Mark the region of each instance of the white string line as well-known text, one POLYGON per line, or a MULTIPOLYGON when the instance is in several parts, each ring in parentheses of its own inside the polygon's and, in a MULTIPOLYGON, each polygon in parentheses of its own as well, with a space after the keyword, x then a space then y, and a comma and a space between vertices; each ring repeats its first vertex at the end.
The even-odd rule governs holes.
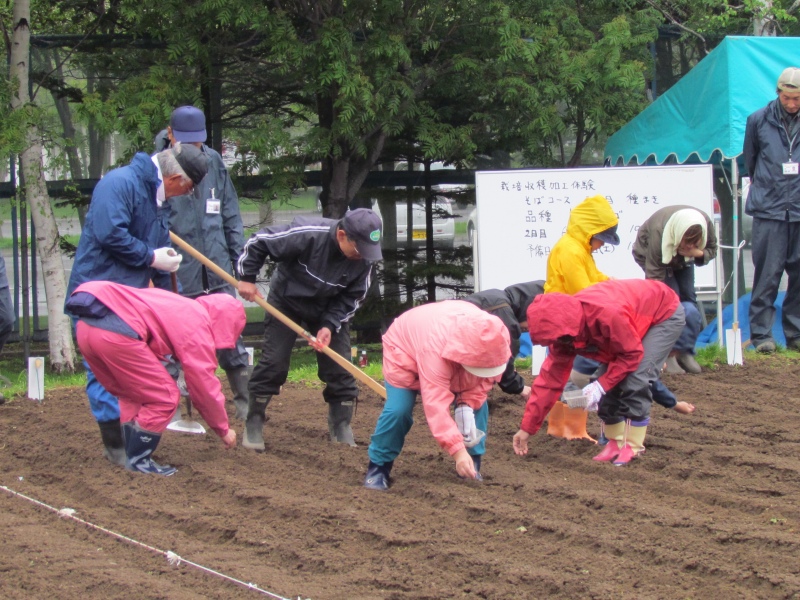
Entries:
POLYGON ((277 600, 292 600, 259 588, 255 583, 248 583, 234 578, 183 558, 171 551, 164 551, 84 520, 74 516, 75 510, 70 508, 57 509, 42 502, 11 489, 1 484, 0 488, 13 495, 26 500, 55 513, 62 518, 67 518, 112 536, 118 539, 146 549, 157 554, 163 555, 171 566, 179 566, 183 563, 246 588, 268 596, 277 600))

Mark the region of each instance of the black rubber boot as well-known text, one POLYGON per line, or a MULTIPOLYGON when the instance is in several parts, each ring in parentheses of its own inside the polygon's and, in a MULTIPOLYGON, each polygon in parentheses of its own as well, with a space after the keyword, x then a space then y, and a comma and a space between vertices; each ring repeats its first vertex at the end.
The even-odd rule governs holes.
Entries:
POLYGON ((354 407, 354 400, 340 402, 329 402, 328 422, 330 437, 333 442, 345 443, 352 447, 357 447, 350 424, 352 419, 354 407))
POLYGON ((393 466, 393 461, 386 463, 383 465, 378 465, 370 461, 365 479, 364 486, 369 489, 380 490, 387 490, 392 482, 390 475, 391 470, 393 466))
POLYGON ((152 455, 160 442, 161 434, 142 429, 132 421, 124 423, 127 460, 127 467, 130 471, 168 476, 173 474, 178 470, 168 465, 161 465, 152 460, 152 455))
POLYGON ((248 384, 252 373, 253 367, 243 367, 243 368, 232 370, 226 370, 226 375, 232 391, 234 395, 233 400, 236 409, 235 414, 235 419, 246 420, 248 412, 248 384))
POLYGON ((272 396, 250 396, 247 418, 245 424, 245 430, 242 442, 243 447, 260 452, 265 452, 265 445, 263 435, 263 426, 267 419, 265 414, 266 408, 272 396))
POLYGON ((126 468, 126 456, 125 445, 119 418, 115 420, 106 422, 98 422, 104 447, 104 456, 112 463, 126 468))

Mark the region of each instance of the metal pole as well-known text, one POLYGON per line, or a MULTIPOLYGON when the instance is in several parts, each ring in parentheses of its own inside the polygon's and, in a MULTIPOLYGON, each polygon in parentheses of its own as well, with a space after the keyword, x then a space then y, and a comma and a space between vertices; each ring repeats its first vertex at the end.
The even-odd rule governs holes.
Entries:
MULTIPOLYGON (((20 332, 20 336, 23 343, 24 359, 26 365, 29 357, 29 336, 30 326, 29 307, 30 299, 28 261, 28 253, 27 210, 23 201, 20 205, 20 233, 21 273, 22 279, 21 283, 22 301, 22 326, 20 332)), ((22 186, 24 187, 24 180, 20 172, 20 178, 22 186)))
POLYGON ((39 323, 38 298, 39 294, 38 285, 37 253, 36 234, 35 226, 31 218, 30 227, 31 234, 30 237, 30 246, 31 250, 30 254, 31 274, 31 295, 33 299, 32 308, 32 339, 36 337, 35 333, 40 330, 39 323))
MULTIPOLYGON (((716 296, 717 312, 718 342, 721 349, 724 345, 723 328, 724 327, 723 310, 724 269, 722 251, 720 251, 716 259, 717 279, 717 298, 716 296)), ((720 222, 715 219, 715 228, 718 244, 721 239, 720 222)))
POLYGON ((21 323, 19 318, 20 312, 20 274, 18 223, 17 202, 18 198, 16 174, 16 163, 14 155, 10 155, 10 182, 14 191, 11 203, 12 246, 14 294, 13 302, 15 319, 14 327, 21 340, 21 323))
POLYGON ((733 267, 733 292, 732 296, 733 302, 733 316, 734 330, 738 329, 739 318, 738 317, 738 275, 739 251, 738 246, 739 224, 739 215, 738 182, 739 176, 737 159, 735 157, 731 159, 731 170, 733 205, 733 250, 734 254, 732 263, 733 267))

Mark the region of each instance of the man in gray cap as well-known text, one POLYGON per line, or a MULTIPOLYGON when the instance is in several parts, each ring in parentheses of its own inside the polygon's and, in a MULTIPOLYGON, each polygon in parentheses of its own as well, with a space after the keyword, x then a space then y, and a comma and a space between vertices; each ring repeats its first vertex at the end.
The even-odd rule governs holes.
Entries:
POLYGON ((777 82, 777 98, 749 116, 746 125, 743 151, 745 166, 751 178, 750 190, 744 211, 753 217, 751 246, 754 269, 753 287, 749 313, 751 340, 757 351, 764 353, 774 352, 776 348, 772 333, 775 316, 774 305, 783 271, 788 275, 788 287, 782 307, 782 322, 787 348, 800 351, 800 175, 798 171, 800 150, 800 68, 788 67, 780 75, 777 82))
MULTIPOLYGON (((129 165, 109 171, 95 186, 74 261, 66 295, 67 299, 80 284, 90 281, 110 281, 137 288, 147 288, 152 280, 154 287, 171 290, 170 273, 178 270, 182 257, 170 247, 168 224, 169 209, 165 202, 171 198, 189 193, 204 177, 208 168, 207 158, 194 146, 178 144, 174 147, 151 156, 138 152, 129 165)), ((125 466, 126 458, 121 431, 118 399, 102 387, 84 360, 87 376, 87 394, 91 410, 98 423, 105 448, 105 456, 113 463, 125 466)))
MULTIPOLYGON (((238 262, 239 294, 249 302, 261 295, 254 282, 268 258, 277 265, 270 281, 269 303, 295 322, 316 335, 316 350, 328 346, 342 356, 350 357, 350 320, 364 300, 370 287, 374 264, 382 259, 381 246, 382 222, 372 210, 362 208, 347 212, 343 219, 296 217, 290 225, 269 226, 251 235, 238 262)), ((278 395, 289 371, 291 353, 297 334, 268 313, 265 318, 264 342, 261 357, 253 372, 249 385, 249 404, 243 440, 243 447, 262 452, 266 449, 263 436, 266 408, 272 397, 278 395)), ((324 353, 317 352, 318 376, 326 385, 322 395, 328 404, 328 423, 331 440, 356 446, 350 424, 358 391, 354 377, 324 353)))
MULTIPOLYGON (((243 226, 237 194, 220 154, 205 144, 207 138, 205 114, 195 106, 180 106, 172 112, 169 126, 156 137, 156 150, 178 143, 196 146, 209 160, 209 171, 201 183, 195 187, 193 193, 176 197, 170 201, 169 228, 176 234, 230 275, 235 277, 235 264, 244 247, 243 226)), ((247 413, 248 396, 247 387, 252 369, 249 365, 249 356, 240 335, 235 348, 217 351, 218 362, 225 372, 234 396, 237 418, 244 420, 247 413)), ((235 297, 236 293, 232 286, 187 253, 178 249, 184 258, 178 275, 181 295, 191 298, 211 293, 226 293, 235 297)))

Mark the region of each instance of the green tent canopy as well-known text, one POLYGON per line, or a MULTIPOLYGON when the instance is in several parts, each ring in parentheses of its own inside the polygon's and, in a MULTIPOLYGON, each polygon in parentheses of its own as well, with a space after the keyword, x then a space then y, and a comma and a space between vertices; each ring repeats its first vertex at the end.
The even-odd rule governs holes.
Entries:
POLYGON ((800 66, 800 37, 740 37, 727 37, 677 83, 609 139, 605 148, 605 158, 613 165, 676 162, 718 162, 722 159, 731 159, 741 154, 747 116, 776 98, 776 83, 781 72, 788 66, 800 66))

